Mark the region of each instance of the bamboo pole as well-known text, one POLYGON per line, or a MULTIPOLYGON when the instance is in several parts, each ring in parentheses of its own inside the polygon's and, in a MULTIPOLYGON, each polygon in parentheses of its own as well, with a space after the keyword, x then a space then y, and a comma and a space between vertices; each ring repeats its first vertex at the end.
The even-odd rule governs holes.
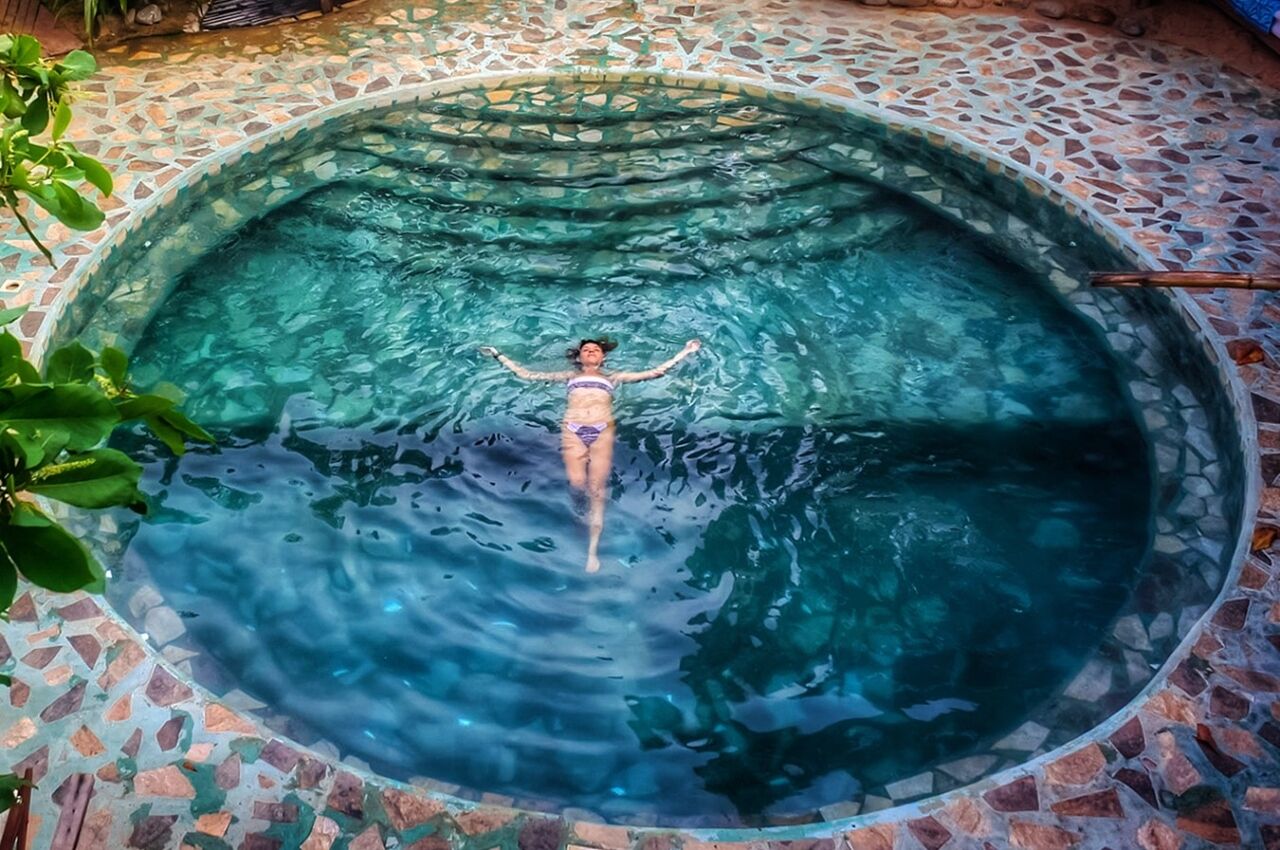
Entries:
POLYGON ((1161 287, 1184 288, 1216 288, 1270 290, 1280 290, 1280 275, 1231 272, 1185 271, 1141 271, 1137 272, 1090 272, 1090 284, 1095 287, 1133 287, 1142 288, 1161 287))

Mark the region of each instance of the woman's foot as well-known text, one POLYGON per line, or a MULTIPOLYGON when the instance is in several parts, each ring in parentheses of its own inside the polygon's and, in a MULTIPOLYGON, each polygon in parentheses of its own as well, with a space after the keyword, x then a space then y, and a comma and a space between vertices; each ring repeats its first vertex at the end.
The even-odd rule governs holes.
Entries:
POLYGON ((585 571, 588 573, 595 573, 599 571, 600 567, 600 562, 597 556, 590 556, 587 561, 585 571))

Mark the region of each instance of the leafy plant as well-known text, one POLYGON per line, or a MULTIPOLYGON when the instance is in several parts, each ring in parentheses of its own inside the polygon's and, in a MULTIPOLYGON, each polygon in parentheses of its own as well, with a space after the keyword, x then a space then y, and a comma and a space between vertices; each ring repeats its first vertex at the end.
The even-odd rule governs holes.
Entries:
MULTIPOLYGON (((23 356, 19 341, 6 330, 0 333, 0 611, 7 610, 15 595, 19 575, 42 588, 63 592, 84 588, 100 593, 103 580, 103 568, 83 544, 58 524, 34 502, 36 495, 82 508, 127 507, 144 514, 147 502, 137 487, 142 467, 122 452, 102 445, 120 422, 141 419, 175 454, 183 454, 187 439, 212 443, 214 438, 180 412, 176 392, 139 394, 127 382, 127 356, 117 348, 106 347, 99 356, 75 341, 49 354, 43 375, 23 356)), ((0 327, 18 319, 27 308, 0 310, 0 327)))
MULTIPOLYGON (((142 468, 125 454, 102 445, 119 423, 141 418, 174 453, 183 454, 187 439, 213 443, 213 437, 177 410, 177 395, 139 394, 128 383, 126 354, 109 346, 98 356, 76 341, 51 352, 43 374, 23 355, 20 342, 6 330, 0 332, 0 618, 5 616, 15 597, 19 575, 42 588, 64 592, 84 588, 100 593, 104 578, 103 568, 85 546, 38 506, 36 495, 82 508, 127 507, 145 513, 146 500, 137 487, 142 468)), ((32 782, 13 774, 0 774, 0 813, 11 808, 32 782)), ((5 309, 0 304, 0 328, 25 314, 27 307, 5 309)), ((10 686, 10 677, 0 674, 0 685, 10 686)))
MULTIPOLYGON (((104 14, 109 4, 98 0, 50 0, 44 4, 54 13, 55 18, 62 19, 69 11, 78 11, 82 14, 85 35, 90 45, 94 43, 94 33, 96 20, 104 14)), ((122 16, 126 13, 130 4, 129 0, 118 0, 117 5, 122 16)))
MULTIPOLYGON (((213 438, 178 411, 176 395, 137 394, 127 382, 127 356, 110 346, 99 357, 76 341, 50 354, 43 376, 23 355, 19 341, 6 330, 0 333, 0 619, 6 614, 14 599, 19 575, 50 591, 101 590, 105 572, 89 550, 38 506, 37 495, 87 509, 124 505, 144 513, 147 503, 137 487, 142 468, 123 453, 102 445, 120 422, 141 418, 174 453, 182 454, 187 439, 213 443, 213 438)), ((80 195, 76 184, 88 183, 107 198, 113 192, 113 180, 103 165, 62 138, 71 121, 72 83, 88 78, 97 68, 92 55, 75 50, 56 63, 42 59, 40 42, 29 35, 0 35, 0 198, 48 261, 53 256, 35 234, 20 207, 19 193, 74 230, 93 230, 105 219, 97 205, 80 195), (49 138, 43 144, 35 140, 48 130, 49 138)), ((0 774, 0 812, 8 810, 31 783, 12 774, 0 774)), ((0 304, 0 328, 20 318, 27 307, 5 309, 0 304)), ((89 33, 98 0, 85 0, 86 29, 89 33)), ((0 675, 0 685, 9 686, 9 677, 0 675)))
POLYGON ((28 35, 0 35, 0 111, 4 119, 0 139, 0 198, 49 262, 53 262, 51 253, 36 236, 20 208, 19 194, 46 210, 69 228, 85 231, 99 227, 105 216, 96 204, 80 194, 77 184, 87 183, 108 198, 114 189, 111 176, 102 164, 62 138, 72 120, 73 83, 90 77, 98 68, 92 55, 77 49, 54 63, 41 57, 40 41, 28 35), (35 140, 48 130, 48 139, 42 143, 35 140))

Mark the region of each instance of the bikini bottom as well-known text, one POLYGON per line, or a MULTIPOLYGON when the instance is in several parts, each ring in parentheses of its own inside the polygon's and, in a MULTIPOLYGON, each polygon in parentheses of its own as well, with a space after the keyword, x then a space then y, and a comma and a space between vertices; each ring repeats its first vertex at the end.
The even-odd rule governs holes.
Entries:
POLYGON ((565 425, 574 435, 578 437, 585 446, 589 447, 597 440, 604 430, 608 428, 610 423, 606 422, 591 424, 582 424, 565 422, 565 425))

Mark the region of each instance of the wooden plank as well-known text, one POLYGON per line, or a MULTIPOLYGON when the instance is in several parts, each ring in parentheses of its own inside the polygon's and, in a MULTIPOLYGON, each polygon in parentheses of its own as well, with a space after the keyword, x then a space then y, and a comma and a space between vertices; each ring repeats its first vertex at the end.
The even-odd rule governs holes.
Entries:
POLYGON ((75 850, 87 812, 89 802, 93 792, 94 778, 92 774, 78 773, 71 776, 66 785, 59 818, 55 827, 53 840, 48 850, 75 850))
POLYGON ((0 32, 31 33, 37 18, 40 7, 38 0, 0 0, 0 32))
POLYGON ((21 797, 6 813, 4 830, 0 835, 0 850, 14 850, 15 838, 21 818, 20 808, 21 804, 21 797))
MULTIPOLYGON (((18 799, 7 814, 4 831, 0 836, 0 850, 25 850, 29 819, 29 813, 32 794, 35 789, 33 785, 29 784, 19 791, 18 799)), ((23 778, 30 784, 33 775, 32 768, 28 768, 25 772, 23 778)))
POLYGON ((60 56, 83 46, 82 40, 76 35, 37 0, 0 0, 0 32, 10 32, 32 35, 39 39, 45 56, 60 56))
POLYGON ((1280 275, 1228 272, 1190 271, 1147 271, 1143 272, 1090 272, 1091 285, 1096 287, 1156 288, 1160 287, 1183 288, 1221 288, 1267 290, 1280 290, 1280 275))

